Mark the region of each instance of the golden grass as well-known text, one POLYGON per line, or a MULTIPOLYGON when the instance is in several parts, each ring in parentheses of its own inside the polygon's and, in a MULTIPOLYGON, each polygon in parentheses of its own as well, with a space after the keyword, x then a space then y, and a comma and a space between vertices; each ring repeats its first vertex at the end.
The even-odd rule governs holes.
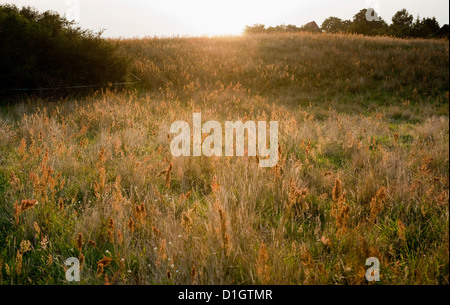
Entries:
POLYGON ((448 95, 438 77, 448 78, 448 66, 437 64, 448 59, 448 44, 436 41, 414 41, 353 36, 297 34, 254 38, 145 40, 120 42, 128 53, 137 55, 135 65, 141 75, 161 85, 161 89, 120 93, 107 91, 89 97, 48 103, 40 100, 23 101, 7 108, 0 116, 1 175, 7 178, 1 196, 0 283, 65 283, 64 260, 73 255, 82 261, 81 282, 92 284, 365 284, 365 260, 372 255, 380 260, 382 284, 448 284, 449 248, 448 219, 449 179, 449 130, 448 95), (275 168, 260 168, 255 157, 171 157, 169 129, 172 122, 179 120, 191 121, 193 111, 202 113, 202 120, 279 120, 280 160, 275 168), (324 75, 327 62, 335 60, 335 69, 324 75), (330 91, 323 93, 321 81, 323 77, 330 91), (353 82, 364 73, 366 84, 353 82), (386 95, 379 95, 382 86, 388 86, 386 95), (333 96, 319 103, 321 94, 333 96), (413 103, 405 102, 403 94, 410 96, 413 103), (253 57, 243 59, 241 49, 253 57), (375 66, 377 58, 388 58, 375 66), (394 84, 386 82, 386 74, 394 84))

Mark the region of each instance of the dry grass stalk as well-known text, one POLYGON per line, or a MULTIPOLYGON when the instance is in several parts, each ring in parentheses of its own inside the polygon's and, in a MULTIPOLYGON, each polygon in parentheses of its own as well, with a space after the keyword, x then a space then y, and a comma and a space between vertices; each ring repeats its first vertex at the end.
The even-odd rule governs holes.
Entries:
POLYGON ((373 197, 370 203, 370 211, 369 222, 373 224, 376 222, 377 216, 382 210, 384 208, 386 199, 387 197, 386 192, 386 188, 382 187, 377 191, 376 196, 373 197))
POLYGON ((335 184, 332 191, 332 196, 333 200, 331 212, 336 221, 337 231, 337 235, 341 235, 345 234, 348 228, 349 211, 350 211, 349 205, 346 202, 346 192, 342 190, 342 184, 339 178, 335 179, 335 184))
POLYGON ((83 242, 83 234, 81 233, 79 233, 77 237, 76 242, 77 248, 80 253, 82 252, 83 242))
POLYGON ((228 223, 227 214, 225 210, 223 208, 219 201, 216 201, 215 205, 218 212, 219 213, 220 227, 219 231, 222 242, 222 250, 223 248, 225 254, 227 255, 230 253, 231 247, 231 238, 229 234, 228 233, 228 223))
POLYGON ((301 189, 297 188, 291 177, 289 186, 288 205, 288 211, 290 211, 294 210, 294 213, 299 214, 309 209, 309 206, 306 200, 305 200, 309 192, 307 188, 303 188, 301 189))
POLYGON ((256 272, 259 278, 263 284, 269 284, 271 279, 271 268, 268 264, 269 258, 267 251, 267 249, 265 243, 261 241, 261 242, 256 263, 256 272))
POLYGON ((106 267, 110 265, 112 263, 113 259, 110 257, 106 257, 105 255, 102 259, 97 262, 97 277, 100 277, 103 273, 106 267))
POLYGON ((14 208, 15 224, 17 225, 19 222, 20 215, 27 210, 31 209, 32 208, 39 203, 37 201, 36 199, 31 200, 29 199, 25 199, 27 200, 22 200, 20 206, 17 201, 14 204, 14 208))

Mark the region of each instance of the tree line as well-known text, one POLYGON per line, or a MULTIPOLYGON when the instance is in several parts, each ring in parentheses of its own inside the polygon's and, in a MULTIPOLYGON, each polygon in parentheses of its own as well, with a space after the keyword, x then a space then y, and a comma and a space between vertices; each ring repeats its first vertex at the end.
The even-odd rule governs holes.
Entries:
POLYGON ((347 33, 360 34, 372 36, 378 35, 391 36, 403 38, 448 38, 448 25, 445 25, 442 29, 435 17, 420 18, 418 15, 415 19, 405 8, 397 12, 392 18, 392 22, 390 25, 378 15, 378 13, 372 9, 363 9, 353 16, 353 20, 343 20, 337 17, 330 17, 324 20, 320 28, 311 26, 311 23, 300 27, 293 25, 282 25, 266 28, 265 25, 257 24, 245 27, 244 34, 274 33, 287 32, 300 32, 304 31, 313 32, 340 33, 347 33))

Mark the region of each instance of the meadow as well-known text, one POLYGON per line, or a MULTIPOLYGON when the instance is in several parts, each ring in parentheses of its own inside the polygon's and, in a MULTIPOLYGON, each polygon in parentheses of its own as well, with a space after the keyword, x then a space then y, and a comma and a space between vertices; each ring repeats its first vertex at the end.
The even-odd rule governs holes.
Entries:
POLYGON ((64 261, 70 257, 79 258, 83 284, 449 284, 449 40, 402 39, 353 35, 295 33, 236 37, 166 38, 112 40, 132 61, 131 71, 144 81, 143 86, 121 91, 106 88, 84 97, 52 98, 26 97, 0 108, 0 284, 66 284, 64 261), (279 121, 279 161, 274 168, 260 168, 256 157, 173 157, 170 151, 170 125, 177 120, 192 121, 193 112, 201 112, 203 121, 279 121), (380 260, 380 282, 367 283, 365 262, 370 256, 380 260))

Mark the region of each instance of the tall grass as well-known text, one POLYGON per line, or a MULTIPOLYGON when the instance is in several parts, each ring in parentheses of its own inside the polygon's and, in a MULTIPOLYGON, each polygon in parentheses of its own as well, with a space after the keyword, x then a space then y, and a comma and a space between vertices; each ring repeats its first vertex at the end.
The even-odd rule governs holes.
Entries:
POLYGON ((64 260, 77 256, 82 264, 81 284, 365 284, 365 262, 368 257, 377 257, 381 265, 381 284, 449 284, 449 185, 448 46, 447 42, 337 35, 289 34, 254 37, 118 40, 123 52, 134 56, 134 70, 146 83, 145 91, 101 92, 82 100, 49 101, 37 99, 23 101, 2 109, 0 117, 0 282, 4 284, 66 284, 64 260), (192 112, 202 112, 202 120, 279 121, 280 160, 275 168, 260 168, 255 157, 171 157, 169 127, 176 120, 192 121, 192 112))

